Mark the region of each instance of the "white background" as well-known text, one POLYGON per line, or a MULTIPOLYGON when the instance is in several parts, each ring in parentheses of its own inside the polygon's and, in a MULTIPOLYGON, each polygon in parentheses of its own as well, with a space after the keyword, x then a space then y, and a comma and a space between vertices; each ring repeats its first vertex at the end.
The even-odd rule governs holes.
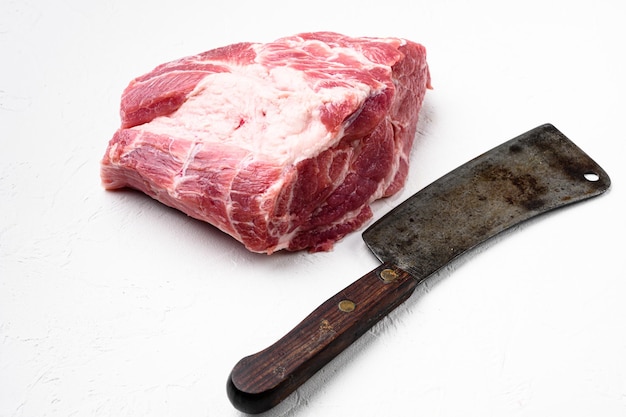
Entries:
POLYGON ((267 416, 549 416, 626 416, 626 276, 624 267, 626 67, 626 3, 619 1, 369 1, 155 1, 0 0, 0 416, 241 416, 229 403, 224 389, 230 369, 240 358, 270 345, 325 299, 377 265, 356 232, 339 243, 331 253, 254 255, 226 235, 135 192, 106 192, 100 186, 99 161, 118 124, 119 97, 129 81, 163 62, 239 41, 266 41, 304 31, 331 30, 357 36, 402 36, 427 46, 434 89, 427 94, 412 158, 410 178, 401 194, 374 206, 375 219, 430 182, 478 154, 544 122, 553 123, 606 169, 614 182, 610 192, 598 198, 539 218, 498 238, 446 268, 415 293, 413 297, 267 416))

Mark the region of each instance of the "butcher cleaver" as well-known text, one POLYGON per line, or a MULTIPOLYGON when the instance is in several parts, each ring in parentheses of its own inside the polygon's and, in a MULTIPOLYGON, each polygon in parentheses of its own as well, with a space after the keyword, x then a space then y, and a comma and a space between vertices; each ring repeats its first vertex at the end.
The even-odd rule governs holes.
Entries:
POLYGON ((539 214, 601 194, 610 187, 610 179, 603 169, 551 124, 538 127, 498 146, 457 168, 415 194, 376 222, 363 233, 363 240, 383 264, 325 302, 286 335, 267 349, 239 361, 231 372, 227 385, 228 395, 235 408, 248 413, 260 413, 275 406, 386 315, 408 298, 417 285, 461 254, 505 230, 539 214))

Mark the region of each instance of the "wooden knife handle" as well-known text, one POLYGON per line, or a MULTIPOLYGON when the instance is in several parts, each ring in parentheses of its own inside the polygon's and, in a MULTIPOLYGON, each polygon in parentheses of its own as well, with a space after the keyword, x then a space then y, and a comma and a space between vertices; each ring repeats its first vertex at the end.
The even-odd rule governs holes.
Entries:
POLYGON ((406 272, 390 264, 383 264, 344 289, 322 304, 291 331, 274 344, 260 352, 244 358, 237 363, 231 372, 227 385, 228 397, 236 409, 247 413, 256 414, 267 410, 278 404, 380 320, 407 299, 418 285, 418 281, 406 272))

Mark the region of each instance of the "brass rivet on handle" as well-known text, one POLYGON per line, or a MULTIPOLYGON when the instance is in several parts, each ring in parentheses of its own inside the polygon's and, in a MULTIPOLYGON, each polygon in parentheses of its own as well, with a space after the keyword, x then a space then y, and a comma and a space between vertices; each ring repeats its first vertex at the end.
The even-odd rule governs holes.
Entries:
POLYGON ((352 301, 347 299, 339 302, 338 307, 341 311, 346 312, 352 312, 356 308, 356 304, 352 301))
POLYGON ((398 274, 395 270, 391 269, 383 269, 380 273, 380 277, 383 281, 385 283, 390 283, 394 281, 398 278, 398 274))

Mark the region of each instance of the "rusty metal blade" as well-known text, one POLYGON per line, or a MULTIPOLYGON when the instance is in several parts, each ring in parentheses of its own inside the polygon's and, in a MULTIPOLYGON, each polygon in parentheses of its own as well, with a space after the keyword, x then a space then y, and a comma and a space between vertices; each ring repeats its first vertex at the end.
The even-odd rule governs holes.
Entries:
POLYGON ((521 135, 483 154, 445 175, 408 199, 368 228, 363 234, 366 244, 381 261, 394 264, 412 274, 416 279, 424 279, 464 252, 509 228, 539 214, 601 194, 610 187, 610 179, 604 170, 563 134, 550 124, 545 124, 521 135))

